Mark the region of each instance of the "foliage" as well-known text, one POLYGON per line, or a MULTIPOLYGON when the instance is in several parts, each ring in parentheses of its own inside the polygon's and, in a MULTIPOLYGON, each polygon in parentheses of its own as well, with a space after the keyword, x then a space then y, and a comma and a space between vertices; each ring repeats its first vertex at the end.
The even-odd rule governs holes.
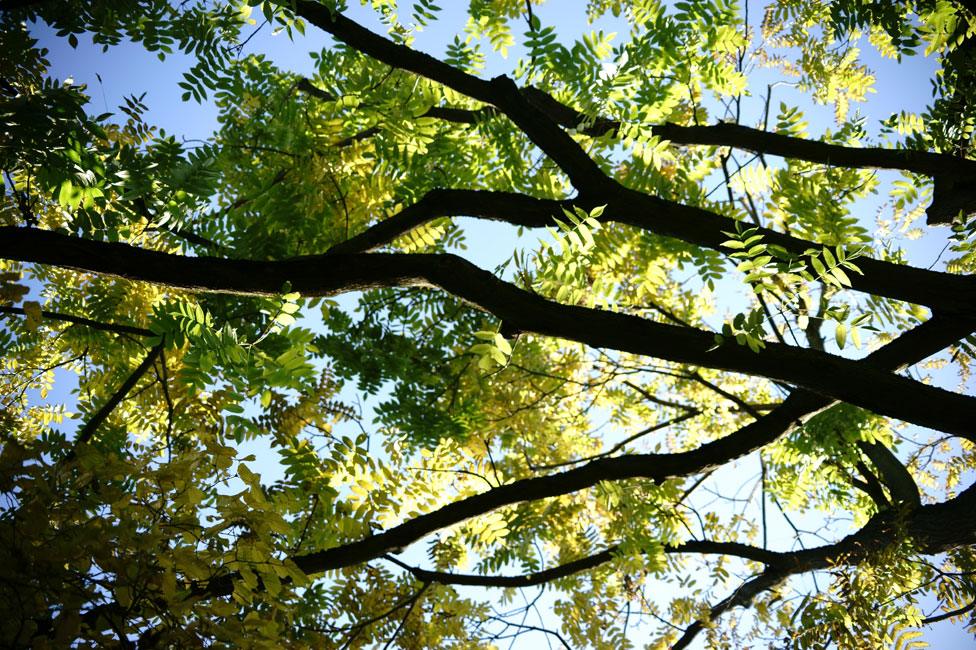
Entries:
POLYGON ((698 638, 712 647, 921 647, 928 624, 949 618, 974 632, 976 398, 963 395, 976 354, 976 194, 972 193, 976 19, 969 2, 772 0, 758 22, 735 0, 589 0, 584 15, 595 27, 573 38, 541 0, 473 0, 453 28, 455 7, 430 1, 312 2, 0 1, 0 319, 0 576, 0 645, 48 647, 493 647, 530 633, 570 647, 684 647, 698 638), (134 88, 115 113, 94 114, 86 87, 54 78, 34 21, 44 22, 73 47, 136 44, 166 60, 178 51, 194 60, 179 86, 187 115, 207 101, 219 109, 219 130, 204 143, 188 143, 153 126, 147 97, 134 88), (871 48, 896 62, 923 52, 938 60, 931 106, 870 121, 858 112, 876 83, 864 55, 871 48), (317 47, 313 76, 303 79, 253 50, 264 28, 317 47), (440 58, 417 55, 431 33, 458 28, 440 58), (943 251, 942 267, 913 266, 916 238, 943 251), (461 259, 466 247, 507 259, 491 273, 461 259), (464 216, 499 222, 520 234, 495 238, 464 216), (773 102, 774 87, 791 78, 803 98, 773 102), (347 15, 378 23, 386 34, 364 33, 347 15), (817 126, 818 105, 829 106, 833 123, 817 126), (924 385, 959 381, 960 394, 924 385), (485 79, 502 64, 509 75, 485 79))

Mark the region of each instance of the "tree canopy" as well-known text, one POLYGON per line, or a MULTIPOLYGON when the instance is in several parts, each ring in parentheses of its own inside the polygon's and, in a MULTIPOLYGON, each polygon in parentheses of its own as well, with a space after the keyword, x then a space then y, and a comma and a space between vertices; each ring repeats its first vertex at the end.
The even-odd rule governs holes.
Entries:
POLYGON ((976 632, 976 397, 966 394, 976 353, 976 11, 964 0, 839 1, 595 0, 559 8, 622 27, 567 35, 542 0, 470 0, 461 23, 451 25, 434 0, 374 0, 352 9, 339 1, 3 0, 0 36, 0 400, 0 638, 6 647, 500 647, 527 633, 554 647, 922 647, 926 625, 949 619, 976 632), (187 120, 203 101, 219 108, 219 129, 205 142, 186 141, 153 126, 138 88, 115 112, 98 114, 85 87, 52 77, 44 46, 31 34, 43 22, 75 48, 83 38, 109 50, 131 40, 165 61, 180 53, 194 58, 181 83, 187 120), (876 81, 867 54, 894 66, 927 55, 936 65, 929 106, 870 120, 859 113, 876 81), (255 33, 273 29, 315 46, 314 75, 298 76, 250 49, 255 33), (456 29, 458 34, 437 57, 421 48, 428 33, 456 29), (494 269, 477 267, 465 247, 506 260, 494 269), (484 220, 509 228, 510 236, 485 237, 484 220), (504 75, 485 73, 489 58, 509 66, 504 75), (831 116, 812 128, 808 114, 823 107, 831 116), (939 255, 920 258, 918 240, 939 255))

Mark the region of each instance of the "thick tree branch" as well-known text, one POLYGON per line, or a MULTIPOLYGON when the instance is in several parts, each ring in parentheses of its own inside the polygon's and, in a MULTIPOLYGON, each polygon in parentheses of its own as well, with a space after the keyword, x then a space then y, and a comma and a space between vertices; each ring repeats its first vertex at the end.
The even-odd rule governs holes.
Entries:
MULTIPOLYGON (((902 170, 929 176, 935 180, 933 199, 927 211, 928 224, 950 223, 960 211, 971 215, 976 209, 976 193, 969 179, 976 177, 976 161, 948 154, 923 151, 872 147, 858 148, 784 135, 731 123, 687 126, 668 123, 651 126, 653 133, 675 144, 686 145, 727 146, 766 155, 771 155, 840 167, 870 168, 902 170)), ((544 91, 530 86, 522 91, 531 102, 557 123, 595 137, 619 131, 621 122, 604 118, 591 118, 560 102, 544 91)))
POLYGON ((883 444, 879 442, 870 443, 863 441, 858 441, 857 446, 871 461, 878 470, 882 483, 887 487, 894 502, 917 506, 922 503, 918 486, 908 470, 894 454, 883 444))
POLYGON ((704 126, 685 126, 669 123, 652 127, 654 133, 676 144, 728 146, 752 152, 779 156, 790 159, 796 159, 838 167, 903 170, 933 177, 946 176, 957 176, 976 173, 976 161, 960 158, 952 155, 925 151, 871 147, 857 148, 780 134, 731 123, 721 123, 704 126))
MULTIPOLYGON (((419 201, 346 241, 332 247, 329 253, 349 253, 373 250, 425 223, 443 216, 466 216, 506 222, 515 225, 538 228, 552 226, 554 217, 575 205, 588 210, 602 204, 596 199, 565 200, 540 199, 516 193, 479 190, 436 189, 429 192, 419 201)), ((863 274, 850 273, 852 289, 927 306, 938 312, 976 318, 976 277, 950 274, 861 257, 854 261, 863 274)), ((706 210, 659 199, 623 188, 606 196, 606 207, 601 220, 620 223, 727 253, 721 244, 729 238, 722 233, 736 231, 736 221, 706 210)), ((819 250, 822 245, 761 228, 765 243, 777 245, 798 256, 810 249, 819 250)))
MULTIPOLYGON (((859 257, 854 262, 862 274, 851 274, 851 285, 854 290, 928 306, 937 311, 971 317, 976 309, 961 304, 969 300, 976 301, 976 277, 953 275, 883 262, 866 257, 859 257), (945 279, 953 289, 947 291, 937 278, 945 279)), ((605 196, 608 211, 616 221, 719 251, 725 251, 721 244, 728 239, 722 232, 736 232, 736 221, 704 209, 668 201, 619 186, 612 194, 605 196)), ((798 258, 810 249, 819 251, 823 245, 789 236, 766 228, 758 228, 757 233, 763 235, 763 244, 779 246, 798 258)), ((807 261, 807 269, 816 276, 816 271, 807 261)))
MULTIPOLYGON (((541 100, 529 102, 513 81, 503 76, 487 82, 421 52, 393 42, 314 2, 299 0, 295 5, 297 14, 359 51, 391 66, 426 77, 479 101, 495 105, 565 172, 580 193, 580 206, 606 204, 617 221, 641 227, 656 233, 717 250, 728 237, 722 233, 736 231, 736 221, 704 209, 672 202, 624 187, 605 174, 577 143, 548 115, 537 107, 541 100)), ((856 274, 851 283, 855 289, 932 307, 945 312, 973 315, 973 308, 960 305, 976 305, 976 278, 961 278, 951 283, 962 292, 940 288, 934 276, 945 275, 861 258, 857 262, 864 275, 856 274)), ((764 243, 776 245, 799 257, 810 248, 819 249, 820 245, 761 228, 764 243)), ((955 169, 964 165, 956 159, 955 169)))
MULTIPOLYGON (((187 257, 140 249, 122 244, 91 241, 35 229, 9 227, 0 229, 0 257, 95 272, 185 289, 244 295, 278 295, 286 285, 307 296, 323 296, 389 286, 431 286, 440 288, 497 317, 521 331, 576 341, 597 347, 765 377, 790 383, 885 415, 975 440, 976 398, 950 392, 880 370, 868 364, 817 351, 770 342, 760 354, 730 342, 716 347, 712 332, 650 321, 635 316, 557 303, 520 289, 454 255, 389 254, 319 255, 276 261, 234 260, 206 257, 187 257)), ((976 323, 965 321, 973 329, 976 323)))
MULTIPOLYGON (((732 123, 686 126, 670 123, 650 125, 655 134, 675 144, 731 147, 748 151, 840 167, 869 168, 903 170, 934 177, 941 176, 959 177, 976 174, 976 161, 961 158, 948 154, 914 150, 871 147, 859 148, 790 136, 732 123)), ((554 120, 565 127, 574 128, 592 136, 601 136, 621 128, 620 121, 603 118, 591 118, 560 102, 541 89, 529 87, 522 91, 530 101, 554 120)))
MULTIPOLYGON (((646 478, 658 481, 707 471, 760 448, 801 423, 803 419, 830 405, 830 400, 798 390, 774 410, 730 435, 689 452, 639 455, 603 459, 569 471, 542 477, 520 480, 451 504, 431 513, 417 517, 391 529, 346 545, 290 558, 307 574, 356 565, 400 549, 430 533, 507 505, 570 493, 593 486, 599 481, 632 478, 646 478)), ((867 362, 889 372, 916 362, 937 352, 967 332, 965 327, 951 320, 935 318, 904 334, 869 356, 867 362)), ((235 575, 227 574, 213 579, 195 591, 195 596, 201 598, 224 596, 232 593, 235 575)), ((85 617, 94 625, 99 613, 85 617)), ((765 562, 769 555, 752 558, 765 562)), ((941 515, 933 511, 933 522, 941 515)))
POLYGON ((495 106, 511 120, 529 139, 552 159, 567 175, 574 186, 583 194, 594 193, 613 187, 616 183, 602 172, 597 165, 573 139, 551 119, 527 100, 513 81, 504 75, 486 81, 465 72, 429 55, 399 44, 372 32, 338 13, 333 13, 323 5, 309 0, 294 0, 290 4, 299 16, 353 48, 387 65, 419 75, 444 85, 473 99, 495 106))
MULTIPOLYGON (((976 175, 976 161, 948 154, 906 149, 891 149, 876 147, 853 147, 785 135, 732 123, 687 126, 670 123, 651 125, 652 133, 677 145, 725 146, 766 155, 771 155, 839 167, 902 170, 932 177, 935 181, 933 200, 927 211, 928 224, 950 223, 960 211, 970 215, 976 208, 976 194, 968 180, 976 175)), ((622 124, 618 121, 601 117, 591 118, 560 102, 541 89, 530 87, 519 90, 526 102, 553 123, 593 137, 598 137, 617 132, 622 124)), ((491 107, 468 109, 449 107, 433 107, 423 115, 457 123, 473 124, 496 113, 491 107)), ((322 99, 334 99, 328 94, 303 79, 299 86, 322 99)))
MULTIPOLYGON (((948 154, 917 150, 874 147, 854 147, 786 135, 733 123, 687 126, 671 123, 649 125, 654 134, 677 145, 692 145, 730 147, 756 153, 823 164, 838 167, 902 170, 932 177, 963 178, 976 176, 976 161, 948 154)), ((530 86, 520 90, 526 100, 557 124, 592 137, 600 137, 620 129, 622 122, 602 117, 592 118, 559 101, 543 90, 530 86)), ((490 107, 471 109, 451 107, 433 107, 422 115, 462 124, 474 124, 498 112, 490 107)), ((300 88, 321 99, 336 100, 304 79, 299 82, 300 88)))
POLYGON ((853 485, 867 494, 879 509, 885 509, 890 507, 891 503, 888 499, 881 483, 877 477, 863 461, 859 460, 855 463, 855 468, 864 480, 862 481, 852 476, 851 481, 853 485))
POLYGON ((337 12, 333 13, 326 5, 309 0, 281 0, 274 2, 286 10, 292 10, 307 21, 358 51, 386 64, 436 81, 476 100, 492 105, 495 98, 489 82, 461 70, 427 54, 396 43, 365 28, 337 12))
MULTIPOLYGON (((716 468, 770 443, 814 413, 829 406, 830 400, 799 390, 771 412, 723 438, 706 444, 695 450, 680 453, 636 455, 601 459, 572 470, 547 476, 517 481, 455 503, 359 542, 295 558, 300 567, 311 573, 353 565, 406 546, 427 534, 506 505, 566 494, 590 487, 602 480, 620 480, 628 478, 644 478, 657 481, 694 474, 716 468)), ((885 370, 894 370, 906 364, 915 363, 939 350, 958 337, 963 328, 955 323, 934 319, 908 332, 868 357, 868 361, 885 370)))

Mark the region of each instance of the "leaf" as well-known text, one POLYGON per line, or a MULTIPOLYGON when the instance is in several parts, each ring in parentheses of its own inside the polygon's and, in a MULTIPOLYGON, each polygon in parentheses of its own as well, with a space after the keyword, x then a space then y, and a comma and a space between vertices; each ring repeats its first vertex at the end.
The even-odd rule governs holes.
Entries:
POLYGON ((25 301, 22 306, 26 317, 25 324, 28 330, 33 331, 37 330, 43 319, 41 305, 35 301, 25 301))
POLYGON ((255 483, 257 480, 257 475, 252 472, 244 463, 238 463, 238 475, 242 481, 250 485, 255 483))
POLYGON ((840 267, 835 267, 830 270, 830 274, 835 278, 840 285, 847 287, 851 287, 851 282, 848 276, 842 271, 840 267))
POLYGON ((295 317, 289 313, 283 312, 275 316, 274 322, 278 325, 282 327, 286 327, 291 325, 295 323, 296 321, 295 317))
POLYGON ((578 228, 578 232, 585 242, 585 244, 581 245, 581 248, 588 249, 595 245, 595 241, 592 234, 587 226, 581 224, 578 228))
POLYGON ((827 267, 832 269, 833 267, 837 266, 837 262, 834 257, 829 248, 824 247, 822 251, 823 258, 826 263, 827 267))
POLYGON ((834 364, 804 344, 805 333, 827 336, 836 355, 864 342, 890 370, 944 347, 918 367, 964 387, 976 363, 965 325, 969 294, 946 289, 976 272, 976 221, 957 219, 937 270, 906 265, 941 233, 916 227, 930 204, 966 194, 969 114, 964 43, 970 27, 953 2, 775 1, 746 22, 741 1, 593 0, 550 7, 538 0, 475 0, 440 9, 436 0, 298 3, 246 2, 60 3, 80 10, 31 9, 53 25, 5 24, 2 114, 3 195, 0 273, 0 490, 4 495, 4 595, 12 646, 91 647, 161 629, 158 646, 228 647, 489 645, 524 631, 519 590, 468 589, 450 582, 498 582, 492 575, 558 575, 595 556, 608 562, 546 583, 538 618, 575 645, 627 648, 637 638, 664 648, 701 627, 692 644, 872 648, 916 645, 922 584, 951 611, 970 601, 968 532, 938 507, 884 509, 862 492, 860 441, 916 455, 908 470, 934 504, 964 495, 975 464, 968 441, 942 441, 949 432, 897 425, 893 413, 958 430, 953 394, 926 392, 913 375, 867 372, 865 363, 834 364), (756 515, 765 501, 791 517, 829 513, 836 522, 819 548, 777 517, 777 571, 819 565, 817 590, 803 580, 748 594, 750 612, 710 619, 709 608, 762 568, 727 556, 666 553, 695 537, 763 560, 756 515), (65 83, 65 62, 42 53, 58 41, 95 65, 139 47, 166 62, 106 116, 99 88, 65 83), (909 49, 935 53, 945 70, 911 81, 936 84, 926 113, 896 112, 876 133, 849 105, 871 114, 872 67, 883 81, 909 49), (188 113, 156 127, 162 80, 172 73, 184 100, 210 103, 215 131, 195 133, 188 113), (304 63, 282 60, 298 41, 256 55, 255 39, 301 35, 306 17, 336 33, 304 63), (743 124, 791 135, 796 153, 767 166, 777 139, 752 138, 748 157, 729 158, 745 130, 743 124), (843 163, 866 152, 883 166, 942 169, 936 179, 905 169, 900 181, 843 163), (628 603, 662 619, 629 640, 628 603), (734 101, 785 80, 770 123, 763 101, 734 101), (518 61, 488 60, 482 50, 512 48, 523 31, 518 61), (760 473, 734 458, 763 440, 760 473), (913 535, 921 512, 943 551, 913 535), (835 124, 805 118, 807 107, 834 107, 835 124), (818 399, 787 399, 776 383, 802 387, 818 399), (662 581, 677 587, 643 604, 640 595, 662 581), (863 254, 866 290, 847 292, 863 254), (398 561, 443 577, 426 586, 398 561), (841 546, 870 550, 838 557, 826 551, 847 535, 841 546), (400 553, 399 541, 423 538, 422 550, 400 553), (443 58, 436 52, 440 32, 454 34, 443 58), (857 36, 891 58, 865 56, 857 36), (893 525, 879 545, 878 517, 893 525), (724 105, 742 111, 721 124, 724 105), (606 25, 626 27, 614 40, 606 25))
POLYGON ((810 259, 810 263, 814 268, 816 272, 818 277, 826 280, 830 276, 827 276, 827 272, 822 262, 815 257, 810 259))

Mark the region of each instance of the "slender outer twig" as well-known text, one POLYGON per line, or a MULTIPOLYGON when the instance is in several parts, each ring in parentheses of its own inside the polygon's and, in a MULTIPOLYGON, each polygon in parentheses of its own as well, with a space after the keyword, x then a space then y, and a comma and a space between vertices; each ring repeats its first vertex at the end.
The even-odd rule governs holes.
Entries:
POLYGON ((129 376, 118 389, 86 423, 79 431, 76 438, 76 446, 88 443, 96 432, 98 428, 111 413, 123 400, 141 378, 155 362, 163 350, 163 344, 160 343, 153 347, 141 363, 129 376))

